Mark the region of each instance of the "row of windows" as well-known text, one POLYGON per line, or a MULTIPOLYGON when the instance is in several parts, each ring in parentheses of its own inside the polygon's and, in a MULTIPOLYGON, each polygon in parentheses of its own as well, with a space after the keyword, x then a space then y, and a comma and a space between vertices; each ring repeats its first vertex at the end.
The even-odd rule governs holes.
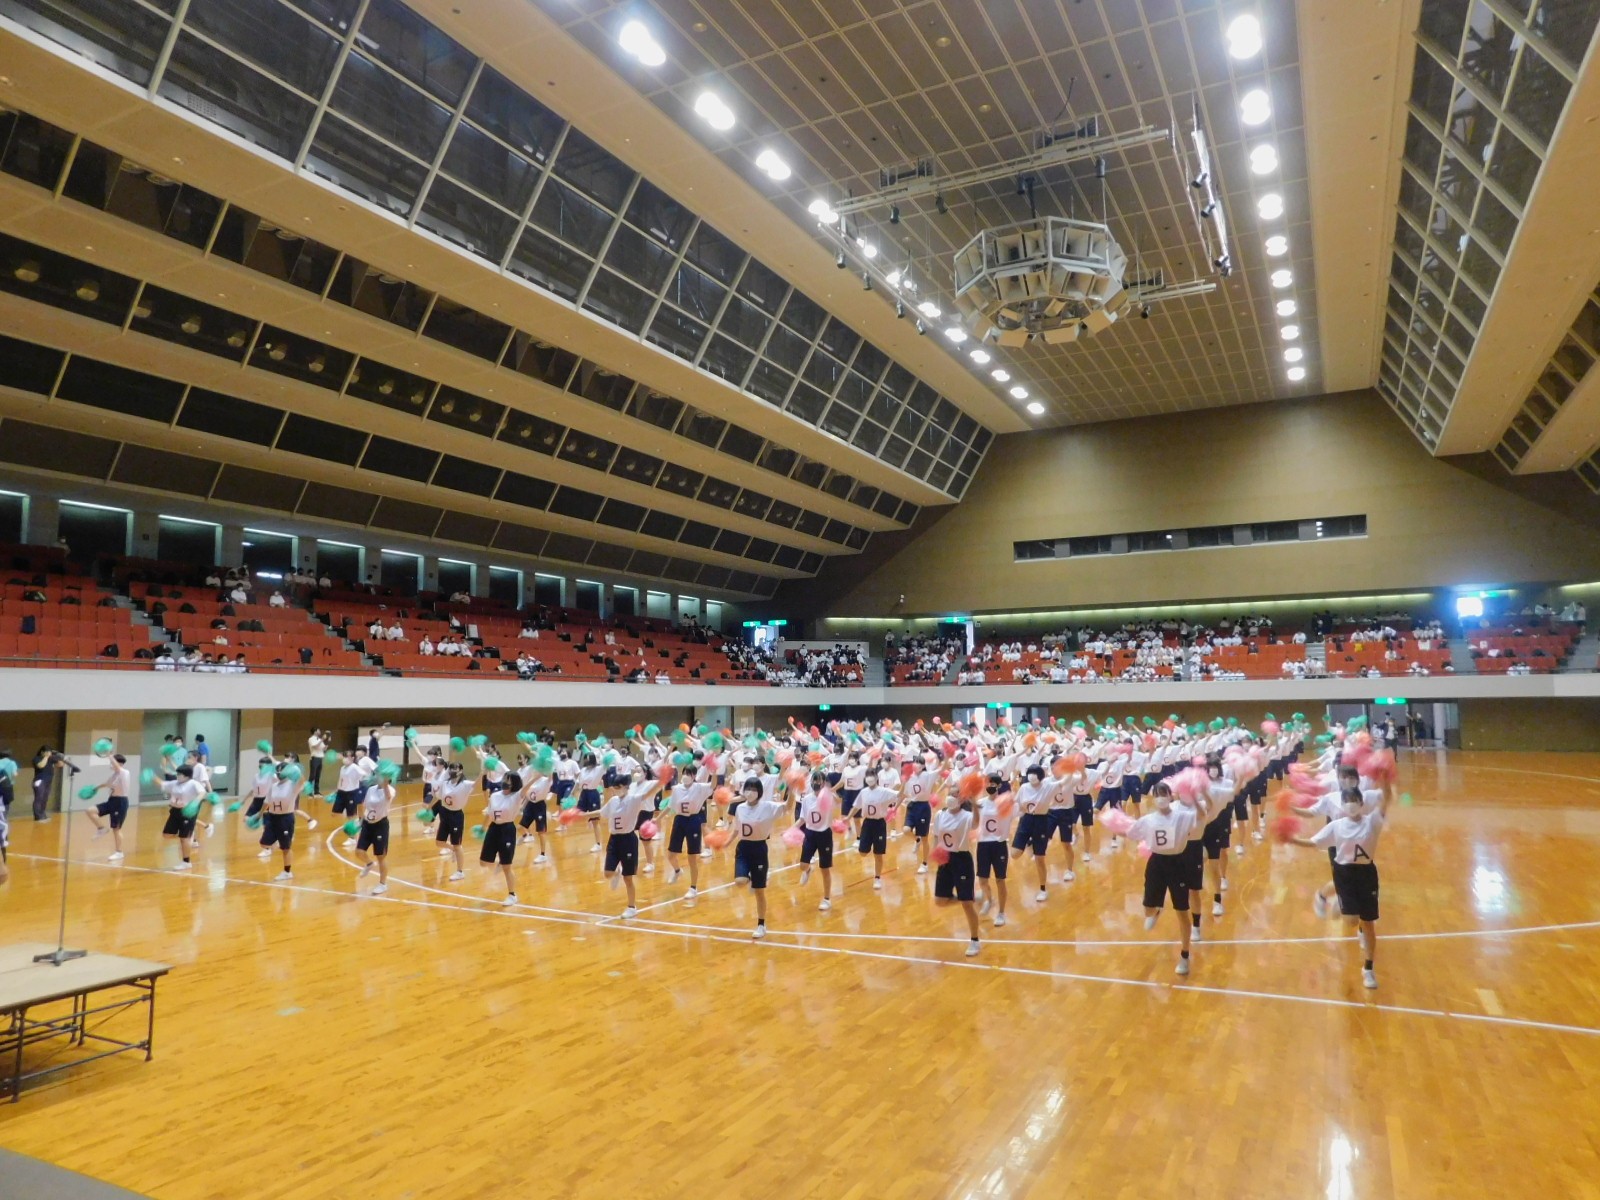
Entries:
POLYGON ((954 497, 961 497, 987 445, 976 423, 736 245, 396 0, 370 0, 353 39, 345 6, 272 0, 204 0, 190 4, 163 75, 153 76, 169 17, 153 0, 8 0, 2 11, 190 111, 518 276, 954 497))
MULTIPOLYGON (((0 277, 0 290, 7 291, 277 374, 600 471, 857 550, 866 546, 868 531, 640 452, 287 332, 0 234, 0 259, 12 268, 0 277)), ((269 445, 276 418, 255 416, 243 407, 226 417, 224 435, 269 445)), ((103 407, 142 405, 137 389, 100 396, 103 407)), ((359 442, 362 433, 348 429, 343 440, 359 442)), ((426 482, 426 472, 418 471, 406 477, 426 482)), ((416 455, 438 457, 419 446, 416 455)), ((163 385, 168 393, 181 385, 163 385)))
MULTIPOLYGON (((295 285, 610 408, 694 438, 696 442, 906 525, 916 518, 918 506, 734 424, 700 414, 690 406, 404 281, 382 274, 333 249, 271 225, 247 212, 191 187, 149 173, 86 141, 71 152, 73 135, 30 116, 0 112, 0 170, 52 189, 71 160, 63 194, 275 278, 295 285)), ((194 337, 216 352, 244 354, 238 331, 211 320, 194 337)), ((976 449, 968 452, 973 470, 992 436, 962 413, 956 432, 976 438, 976 449)), ((407 386, 429 384, 395 371, 387 395, 408 396, 407 386)))
POLYGON ((9 364, 8 386, 179 428, 212 434, 445 489, 462 492, 813 575, 824 561, 821 555, 567 486, 255 402, 10 338, 0 337, 0 358, 9 364))
POLYGON ((1230 547, 1366 536, 1367 516, 1357 515, 1231 525, 1208 526, 1014 542, 1014 560, 1023 562, 1106 555, 1230 547))

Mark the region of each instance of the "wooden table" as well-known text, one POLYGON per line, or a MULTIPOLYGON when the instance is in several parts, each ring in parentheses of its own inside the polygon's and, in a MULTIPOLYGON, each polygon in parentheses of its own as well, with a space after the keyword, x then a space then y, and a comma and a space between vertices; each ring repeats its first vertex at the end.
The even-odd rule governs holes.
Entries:
POLYGON ((56 948, 43 943, 24 943, 0 947, 0 1018, 8 1018, 0 1029, 0 1096, 9 1090, 13 1104, 18 1100, 24 1083, 116 1054, 143 1049, 147 1061, 152 1057, 156 981, 172 968, 167 964, 93 952, 57 966, 33 961, 36 955, 49 954, 56 948), (27 1045, 63 1037, 73 1046, 104 1046, 96 1053, 24 1073, 22 1052, 27 1045), (126 1041, 89 1029, 89 1017, 108 1017, 141 1005, 147 1006, 147 1029, 142 1041, 126 1041), (70 1001, 70 1012, 41 1016, 30 1015, 32 1009, 70 1001), (91 1000, 96 993, 132 989, 132 993, 91 1000))

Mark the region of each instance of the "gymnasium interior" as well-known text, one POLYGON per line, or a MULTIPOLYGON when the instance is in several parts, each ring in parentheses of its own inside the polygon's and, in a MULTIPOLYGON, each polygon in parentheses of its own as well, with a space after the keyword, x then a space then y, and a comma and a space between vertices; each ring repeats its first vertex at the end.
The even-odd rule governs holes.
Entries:
POLYGON ((663 1198, 1600 1197, 1600 633, 1587 617, 1600 598, 1600 0, 0 0, 0 1200, 663 1198), (1183 818, 1197 878, 1163 893, 1161 822, 1183 818), (439 800, 454 759, 465 808, 439 800), (886 819, 847 804, 892 791, 886 819), (988 845, 988 815, 1024 824, 988 845))

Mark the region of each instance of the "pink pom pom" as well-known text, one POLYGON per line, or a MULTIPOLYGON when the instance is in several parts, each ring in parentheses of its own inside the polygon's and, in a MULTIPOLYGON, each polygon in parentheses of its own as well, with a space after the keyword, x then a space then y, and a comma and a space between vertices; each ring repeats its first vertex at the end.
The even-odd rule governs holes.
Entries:
POLYGON ((835 806, 836 796, 831 788, 826 787, 818 794, 817 803, 817 808, 820 813, 826 816, 832 812, 835 806))
POLYGON ((1384 750, 1371 753, 1360 763, 1358 769, 1360 773, 1382 786, 1390 784, 1394 781, 1396 770, 1395 755, 1390 751, 1384 750))
POLYGON ((832 831, 836 834, 844 834, 848 828, 848 822, 843 819, 837 819, 831 825, 832 831))
POLYGON ((1135 822, 1128 814, 1117 808, 1109 807, 1101 814, 1100 823, 1114 836, 1124 836, 1135 822))
POLYGON ((1260 728, 1263 734, 1270 737, 1275 737, 1281 733, 1281 727, 1278 721, 1263 721, 1260 728))
POLYGON ((1147 842, 1141 841, 1138 845, 1136 849, 1138 856, 1142 859, 1149 859, 1153 852, 1147 842))
POLYGON ((1302 829, 1302 822, 1292 814, 1273 817, 1269 823, 1269 834, 1276 843, 1287 843, 1300 834, 1302 829))
POLYGON ((777 751, 775 757, 777 764, 785 770, 791 766, 794 760, 794 753, 791 749, 783 748, 777 751))
POLYGON ((655 821, 651 820, 647 820, 640 827, 638 831, 640 836, 644 840, 651 840, 658 836, 659 829, 655 821))
POLYGON ((930 852, 929 859, 937 865, 945 865, 949 860, 949 853, 941 846, 934 846, 930 852))
POLYGON ((781 836, 782 841, 787 847, 798 848, 804 843, 804 833, 800 826, 794 825, 785 830, 781 836))

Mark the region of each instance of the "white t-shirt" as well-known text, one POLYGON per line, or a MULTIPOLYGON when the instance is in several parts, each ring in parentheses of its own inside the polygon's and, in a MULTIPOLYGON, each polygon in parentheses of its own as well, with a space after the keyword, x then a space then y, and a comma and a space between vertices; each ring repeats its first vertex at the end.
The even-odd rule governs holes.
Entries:
POLYGON ((600 815, 607 823, 608 832, 614 835, 634 833, 639 813, 649 807, 649 794, 640 790, 643 785, 634 785, 624 794, 614 797, 601 808, 600 815))
POLYGON ((956 853, 966 848, 967 840, 974 826, 974 813, 961 809, 954 810, 942 809, 933 816, 932 831, 935 845, 950 853, 956 853))
POLYGON ((821 803, 821 793, 807 791, 800 799, 800 823, 807 831, 820 832, 830 829, 830 819, 831 809, 824 813, 821 803))
POLYGON ((206 793, 206 789, 195 780, 180 780, 163 781, 161 787, 168 797, 170 807, 183 808, 192 802, 201 799, 206 793))
POLYGON ((377 782, 366 789, 362 802, 362 816, 365 821, 375 822, 388 817, 393 796, 393 790, 385 783, 377 782))
POLYGON ((939 777, 938 772, 933 770, 923 770, 912 775, 905 783, 903 794, 907 803, 918 802, 931 802, 939 777))
POLYGON ((1030 814, 1044 813, 1049 809, 1052 796, 1057 789, 1055 782, 1043 781, 1037 784, 1030 781, 1022 784, 1017 792, 1017 802, 1023 812, 1030 814))
POLYGON ((1003 818, 1000 814, 999 796, 991 797, 985 796, 978 804, 978 825, 980 842, 1004 842, 1008 840, 1016 817, 1016 806, 1013 799, 1008 812, 1003 818))
POLYGON ((277 815, 292 814, 295 810, 297 797, 301 786, 297 781, 285 779, 274 779, 266 791, 264 803, 265 810, 277 815))
POLYGON ((770 837, 775 819, 787 808, 783 802, 767 799, 759 801, 741 803, 735 815, 739 840, 753 840, 764 841, 770 837))
POLYGON ((114 765, 108 780, 108 795, 113 798, 128 798, 131 781, 131 773, 125 764, 123 765, 114 765))
POLYGON ((706 802, 713 790, 709 783, 696 782, 691 784, 677 784, 670 792, 672 811, 680 816, 692 816, 703 811, 706 802))
POLYGON ((883 819, 887 817, 889 809, 897 800, 899 794, 892 789, 878 787, 864 789, 859 793, 853 811, 868 819, 883 819))
POLYGON ((444 808, 454 811, 460 811, 464 809, 474 789, 473 781, 465 777, 453 783, 446 778, 434 784, 434 797, 444 808))
POLYGON ((1135 843, 1142 841, 1148 844, 1154 854, 1177 855, 1183 852, 1197 821, 1196 812, 1176 802, 1165 815, 1157 810, 1140 817, 1133 824, 1126 835, 1129 841, 1135 843))
POLYGON ((1381 812, 1370 811, 1357 818, 1341 816, 1318 830, 1309 840, 1318 847, 1335 846, 1335 862, 1339 864, 1374 863, 1377 843, 1386 822, 1381 812))

